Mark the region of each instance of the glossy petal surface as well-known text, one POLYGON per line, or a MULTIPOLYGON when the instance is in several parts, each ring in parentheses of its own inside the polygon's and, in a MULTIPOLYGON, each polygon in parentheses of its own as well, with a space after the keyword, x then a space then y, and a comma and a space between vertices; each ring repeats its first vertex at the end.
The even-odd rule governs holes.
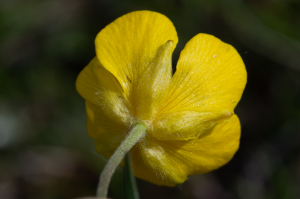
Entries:
POLYGON ((120 83, 125 93, 132 105, 134 104, 132 115, 141 119, 149 120, 155 108, 170 81, 172 73, 171 70, 171 55, 178 41, 177 34, 175 29, 171 21, 163 15, 154 12, 146 11, 138 11, 122 16, 103 29, 97 36, 95 41, 96 47, 96 53, 99 60, 104 67, 115 76, 120 83), (165 45, 171 40, 171 45, 165 45))
POLYGON ((177 64, 177 68, 172 80, 172 86, 161 110, 163 112, 187 108, 199 108, 228 110, 232 112, 240 99, 246 84, 246 70, 243 62, 237 51, 230 45, 225 43, 213 36, 206 34, 198 34, 188 42, 181 53, 177 64))
POLYGON ((240 99, 246 83, 246 71, 242 60, 239 55, 233 47, 210 35, 204 34, 198 34, 187 43, 181 54, 177 65, 177 69, 172 79, 172 84, 168 92, 163 101, 158 114, 153 123, 153 131, 152 135, 157 138, 163 140, 182 139, 189 140, 201 135, 206 130, 216 125, 221 122, 228 120, 233 114, 234 108, 240 99))
POLYGON ((230 121, 219 124, 212 129, 208 130, 201 136, 197 139, 186 141, 160 141, 152 137, 148 136, 131 151, 133 160, 133 166, 135 174, 138 177, 159 185, 175 186, 177 184, 183 183, 187 178, 187 176, 192 175, 205 173, 218 168, 227 163, 233 156, 239 147, 240 131, 240 123, 238 118, 235 114, 230 121))

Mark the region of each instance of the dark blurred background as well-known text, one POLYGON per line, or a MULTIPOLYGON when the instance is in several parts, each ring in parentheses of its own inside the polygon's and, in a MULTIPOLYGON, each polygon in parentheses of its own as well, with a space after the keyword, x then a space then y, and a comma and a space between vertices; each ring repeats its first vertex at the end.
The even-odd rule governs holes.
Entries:
MULTIPOLYGON (((240 149, 229 163, 220 169, 204 175, 191 176, 187 182, 175 188, 162 187, 138 180, 141 199, 177 199, 181 198, 200 199, 270 199, 300 199, 300 0, 154 0, 150 1, 133 0, 0 0, 0 199, 68 199, 95 195, 99 174, 106 160, 95 152, 92 139, 87 136, 85 125, 86 119, 84 101, 75 90, 75 80, 80 71, 95 55, 93 42, 97 33, 115 19, 129 12, 139 10, 150 10, 159 12, 167 16, 174 24, 178 32, 179 42, 174 54, 174 66, 186 42, 198 33, 209 33, 234 46, 243 58, 248 72, 248 82, 243 96, 236 110, 242 124, 242 132, 240 149)), ((122 180, 122 169, 119 168, 113 180, 110 191, 110 198, 123 199, 122 180)))

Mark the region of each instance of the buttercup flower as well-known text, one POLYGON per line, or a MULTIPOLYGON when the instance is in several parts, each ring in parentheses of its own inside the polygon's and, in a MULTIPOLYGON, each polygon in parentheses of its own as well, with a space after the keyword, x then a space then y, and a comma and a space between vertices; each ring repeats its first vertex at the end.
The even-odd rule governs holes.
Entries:
POLYGON ((143 123, 146 127, 146 134, 134 146, 130 151, 135 176, 159 185, 174 186, 187 180, 187 176, 205 173, 218 168, 228 162, 239 148, 240 130, 239 118, 234 113, 234 109, 241 97, 246 83, 246 71, 242 60, 236 50, 231 46, 208 34, 198 34, 189 41, 181 52, 174 75, 172 75, 172 54, 178 41, 177 34, 172 22, 162 14, 148 11, 138 11, 124 15, 113 22, 100 31, 95 40, 96 50, 96 56, 81 72, 76 83, 77 90, 86 101, 87 121, 87 128, 89 136, 93 138, 98 152, 109 158, 137 123, 143 123))

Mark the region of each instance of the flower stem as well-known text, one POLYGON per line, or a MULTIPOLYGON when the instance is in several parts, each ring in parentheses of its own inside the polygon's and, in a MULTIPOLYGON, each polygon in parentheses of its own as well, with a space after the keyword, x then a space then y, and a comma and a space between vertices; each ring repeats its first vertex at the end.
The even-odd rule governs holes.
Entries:
POLYGON ((109 160, 108 161, 101 174, 97 190, 97 197, 101 197, 106 198, 107 196, 108 189, 111 178, 117 167, 125 156, 127 152, 129 152, 132 147, 146 134, 146 125, 142 123, 137 123, 132 129, 121 144, 116 150, 109 160))
POLYGON ((128 199, 139 199, 139 194, 137 186, 135 177, 132 171, 132 167, 131 156, 128 152, 125 157, 125 167, 123 171, 123 182, 125 198, 128 199))

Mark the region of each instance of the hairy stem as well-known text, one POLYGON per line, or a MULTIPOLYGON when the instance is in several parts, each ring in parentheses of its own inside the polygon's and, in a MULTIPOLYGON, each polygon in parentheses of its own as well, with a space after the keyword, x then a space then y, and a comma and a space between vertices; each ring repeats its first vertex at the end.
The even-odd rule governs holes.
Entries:
POLYGON ((132 129, 121 144, 116 150, 109 160, 108 161, 101 174, 97 190, 97 197, 101 197, 106 198, 107 196, 109 184, 111 180, 112 176, 115 171, 117 167, 125 156, 127 152, 129 152, 132 147, 146 134, 146 125, 142 123, 137 123, 132 129))

